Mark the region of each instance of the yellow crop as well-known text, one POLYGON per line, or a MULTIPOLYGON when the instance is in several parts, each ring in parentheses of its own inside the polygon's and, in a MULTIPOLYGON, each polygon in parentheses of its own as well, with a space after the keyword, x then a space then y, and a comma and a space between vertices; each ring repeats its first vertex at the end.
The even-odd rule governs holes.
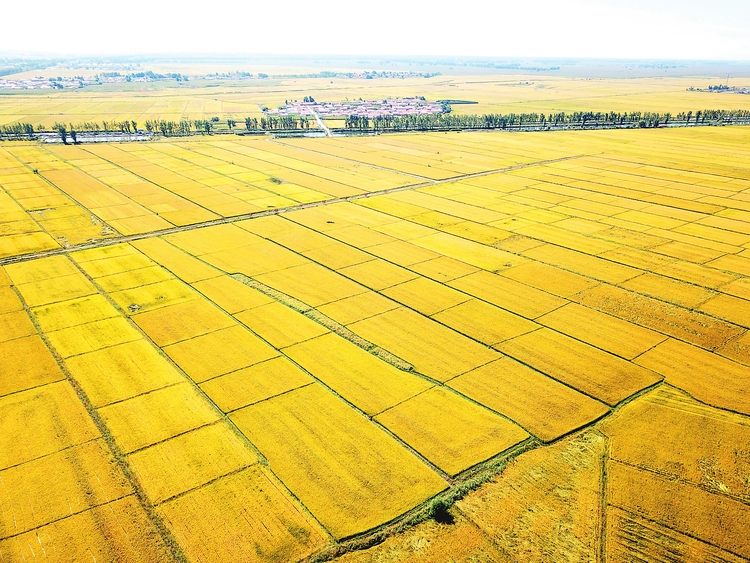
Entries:
POLYGON ((185 382, 137 396, 130 399, 99 408, 99 412, 123 451, 128 453, 164 440, 173 436, 218 420, 220 416, 191 385, 185 382))
POLYGON ((243 368, 277 356, 279 353, 241 325, 233 326, 165 347, 164 351, 196 382, 202 382, 211 378, 243 368), (224 352, 231 349, 230 355, 224 352))
POLYGON ((184 381, 184 377, 149 343, 145 339, 141 339, 68 358, 65 362, 72 376, 81 386, 95 407, 102 406, 184 381))
POLYGON ((234 321, 214 305, 201 298, 197 298, 137 314, 132 317, 134 322, 159 346, 165 346, 235 325, 234 321))
POLYGON ((387 434, 318 385, 311 385, 243 409, 232 415, 232 419, 269 460, 271 468, 289 488, 313 513, 322 524, 337 537, 349 536, 395 517, 445 488, 444 481, 387 434), (307 408, 311 404, 317 405, 314 410, 307 408))
POLYGON ((544 441, 551 441, 580 427, 606 414, 609 410, 606 405, 589 397, 510 358, 501 359, 482 366, 450 381, 448 385, 470 398, 516 421, 524 428, 544 441), (534 409, 527 408, 531 402, 535 405, 534 409))
POLYGON ((328 329, 287 306, 278 302, 274 302, 236 314, 237 319, 276 348, 283 348, 327 333, 328 329))
POLYGON ((249 466, 257 462, 257 456, 243 440, 232 431, 226 423, 221 422, 202 427, 159 443, 130 455, 128 460, 153 504, 158 504, 169 498, 202 485, 217 478, 249 466))
POLYGON ((527 438, 528 434, 517 425, 443 388, 435 387, 395 406, 376 416, 375 419, 448 474, 453 475, 504 451, 527 438))
POLYGON ((412 311, 403 308, 399 308, 388 312, 362 320, 349 326, 350 329, 367 340, 390 351, 413 365, 418 372, 441 381, 444 381, 498 358, 499 354, 443 326, 412 311))
POLYGON ((256 403, 305 385, 312 383, 313 379, 306 373, 287 359, 282 357, 276 357, 229 373, 206 381, 200 385, 203 390, 219 408, 226 412, 233 411, 245 406, 256 403))
POLYGON ((287 348, 284 352, 293 360, 344 398, 370 415, 374 415, 407 399, 431 387, 431 383, 413 375, 401 371, 336 334, 328 334, 287 348))
POLYGON ((159 506, 158 511, 170 528, 187 556, 196 561, 240 561, 249 555, 268 561, 291 561, 298 560, 324 547, 328 537, 276 481, 256 465, 243 471, 227 476, 159 506))

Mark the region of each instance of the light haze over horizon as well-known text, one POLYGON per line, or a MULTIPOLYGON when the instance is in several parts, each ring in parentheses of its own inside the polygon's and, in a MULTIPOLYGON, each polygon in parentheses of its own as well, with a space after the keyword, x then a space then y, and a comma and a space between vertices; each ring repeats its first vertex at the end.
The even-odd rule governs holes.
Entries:
POLYGON ((750 61, 750 1, 742 0, 629 0, 626 6, 614 0, 529 0, 522 2, 464 0, 460 2, 408 2, 389 0, 361 3, 330 0, 317 2, 291 0, 278 3, 231 0, 217 0, 203 4, 157 0, 138 0, 107 2, 100 0, 28 0, 2 6, 5 23, 0 39, 0 52, 57 55, 218 54, 286 54, 535 57, 582 58, 723 60, 750 61))

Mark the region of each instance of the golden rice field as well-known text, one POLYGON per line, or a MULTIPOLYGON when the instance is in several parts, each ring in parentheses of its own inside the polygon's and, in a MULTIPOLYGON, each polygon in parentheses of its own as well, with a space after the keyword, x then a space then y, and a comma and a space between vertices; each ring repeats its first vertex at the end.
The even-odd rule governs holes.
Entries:
POLYGON ((205 137, 195 140, 77 146, 3 143, 0 155, 0 561, 269 562, 688 561, 740 562, 750 559, 750 128, 709 128, 529 133, 476 132, 295 139, 205 137), (426 517, 437 498, 454 505, 438 519, 426 517))
MULTIPOLYGON (((534 74, 511 75, 441 75, 429 78, 414 78, 383 80, 350 79, 284 78, 225 83, 200 80, 187 83, 157 83, 129 90, 121 84, 103 88, 94 86, 78 90, 0 91, 0 125, 22 122, 49 128, 56 122, 73 123, 135 120, 142 129, 147 120, 204 120, 216 116, 223 122, 228 117, 241 121, 246 117, 262 117, 261 107, 275 108, 292 99, 301 99, 309 95, 320 101, 330 101, 425 96, 430 100, 470 100, 477 104, 451 106, 455 113, 549 113, 582 111, 605 112, 683 112, 710 109, 734 110, 747 107, 742 96, 710 94, 687 88, 707 88, 709 84, 723 82, 725 78, 692 77, 622 78, 574 78, 534 74)), ((215 72, 204 68, 157 68, 156 72, 215 72)), ((36 70, 22 75, 12 75, 4 78, 29 78, 49 72, 36 70)), ((748 86, 747 79, 733 77, 738 86, 748 86)), ((65 69, 52 68, 52 76, 65 75, 65 69)), ((276 69, 269 72, 283 75, 295 70, 276 69)), ((312 69, 295 69, 300 73, 318 72, 312 69)), ((67 73, 80 74, 82 70, 76 69, 67 73)), ((334 119, 332 125, 340 127, 341 123, 334 119)))

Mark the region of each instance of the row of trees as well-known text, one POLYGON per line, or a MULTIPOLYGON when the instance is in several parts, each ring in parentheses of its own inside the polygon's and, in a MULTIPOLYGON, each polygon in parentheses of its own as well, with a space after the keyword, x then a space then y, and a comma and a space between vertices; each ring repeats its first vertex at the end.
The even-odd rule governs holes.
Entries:
POLYGON ((245 122, 247 131, 263 131, 298 130, 310 129, 311 123, 307 117, 303 116, 264 116, 259 119, 246 117, 245 122))
MULTIPOLYGON (((345 129, 353 131, 420 131, 474 129, 530 129, 563 128, 657 127, 666 125, 737 124, 750 124, 750 110, 703 110, 694 112, 680 112, 674 116, 670 113, 634 112, 580 112, 547 114, 537 113, 465 115, 450 113, 427 115, 379 116, 371 119, 363 116, 349 116, 344 120, 345 129)), ((136 120, 109 121, 72 124, 54 123, 51 131, 59 134, 65 143, 69 137, 75 143, 79 132, 96 132, 129 134, 140 132, 136 120)), ((211 134, 219 122, 217 117, 206 120, 191 120, 172 121, 162 120, 145 120, 145 131, 166 136, 188 136, 194 134, 211 134)), ((304 116, 266 116, 259 118, 247 117, 244 121, 246 131, 274 131, 307 130, 311 128, 311 120, 304 116)), ((0 126, 0 139, 33 139, 39 133, 51 130, 39 125, 35 126, 27 122, 0 126)), ((227 127, 230 131, 237 127, 237 120, 226 119, 227 127)))
POLYGON ((464 115, 449 113, 425 115, 378 116, 371 119, 363 116, 350 116, 345 119, 344 124, 347 130, 399 131, 416 130, 420 131, 470 129, 525 129, 563 128, 656 127, 670 124, 681 125, 750 123, 750 110, 704 110, 696 112, 678 113, 675 117, 670 113, 634 112, 626 113, 610 112, 580 112, 548 114, 539 113, 464 115))

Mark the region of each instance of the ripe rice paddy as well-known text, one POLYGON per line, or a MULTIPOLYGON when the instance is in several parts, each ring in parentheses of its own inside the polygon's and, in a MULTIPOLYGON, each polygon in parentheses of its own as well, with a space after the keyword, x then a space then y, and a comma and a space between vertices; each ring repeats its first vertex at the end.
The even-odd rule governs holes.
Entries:
POLYGON ((37 544, 64 562, 87 552, 107 561, 296 561, 332 557, 389 535, 384 543, 340 557, 342 561, 436 561, 462 545, 456 559, 517 557, 627 560, 637 549, 654 559, 677 553, 682 560, 750 558, 746 523, 750 515, 748 429, 750 410, 750 129, 731 127, 636 131, 414 134, 344 139, 217 139, 74 147, 21 144, 0 146, 0 428, 0 561, 37 558, 37 544), (420 523, 435 497, 453 501, 452 524, 420 523))

